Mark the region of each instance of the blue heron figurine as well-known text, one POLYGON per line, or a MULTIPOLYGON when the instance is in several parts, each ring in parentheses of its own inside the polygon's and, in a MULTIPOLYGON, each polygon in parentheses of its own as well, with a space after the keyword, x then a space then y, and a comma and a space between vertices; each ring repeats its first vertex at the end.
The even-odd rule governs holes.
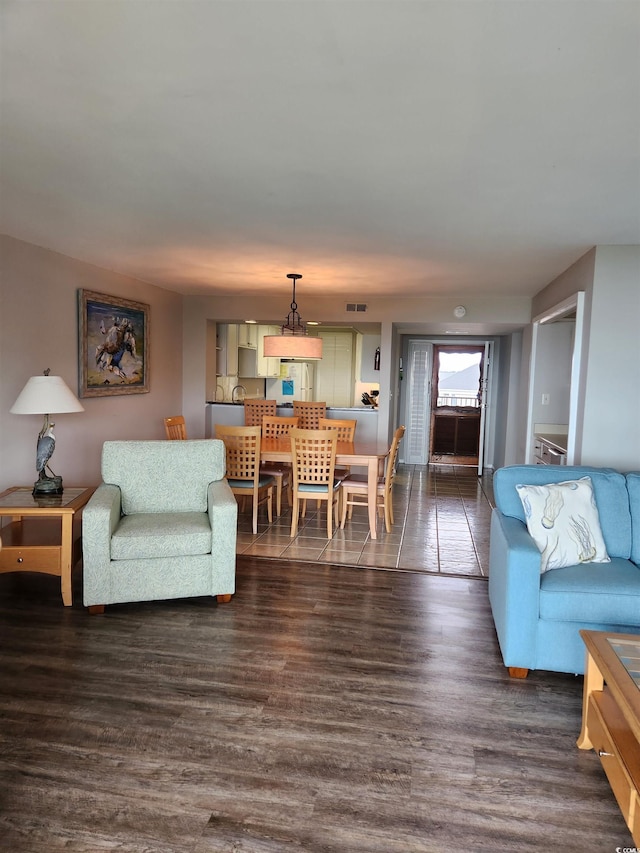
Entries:
POLYGON ((38 437, 37 443, 36 462, 36 468, 38 472, 38 480, 35 486, 37 491, 39 485, 44 486, 47 492, 57 492, 56 484, 59 480, 60 492, 62 491, 62 483, 61 478, 55 474, 48 464, 55 448, 55 437, 53 433, 53 428, 56 424, 49 421, 47 416, 38 437), (47 468, 51 474, 47 476, 47 468))

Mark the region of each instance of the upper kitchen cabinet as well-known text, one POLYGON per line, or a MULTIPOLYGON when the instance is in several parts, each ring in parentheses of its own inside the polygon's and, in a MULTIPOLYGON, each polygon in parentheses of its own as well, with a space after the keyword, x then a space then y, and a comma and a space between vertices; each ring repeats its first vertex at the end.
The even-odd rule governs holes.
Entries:
POLYGON ((263 356, 263 340, 266 335, 277 335, 281 332, 278 326, 254 326, 247 327, 256 330, 256 346, 252 348, 240 347, 238 351, 238 377, 253 378, 278 378, 280 371, 280 358, 263 356))
POLYGON ((237 344, 239 348, 256 350, 258 349, 259 327, 255 324, 249 324, 245 323, 238 325, 238 339, 237 344))
POLYGON ((238 325, 234 324, 217 324, 216 345, 216 374, 219 376, 238 376, 238 325))

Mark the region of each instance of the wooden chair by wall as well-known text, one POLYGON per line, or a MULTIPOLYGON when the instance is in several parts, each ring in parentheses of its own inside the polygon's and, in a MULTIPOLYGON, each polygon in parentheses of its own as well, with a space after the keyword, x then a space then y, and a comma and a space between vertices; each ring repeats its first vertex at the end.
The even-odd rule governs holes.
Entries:
POLYGON ((310 498, 327 502, 327 538, 331 540, 333 533, 333 518, 337 527, 340 487, 340 482, 335 477, 335 462, 338 438, 336 431, 326 430, 310 430, 295 428, 290 431, 291 441, 293 480, 293 499, 291 537, 296 536, 301 508, 303 518, 306 511, 306 500, 310 498))
POLYGON ((262 419, 264 415, 272 416, 276 416, 276 400, 258 399, 245 399, 244 404, 244 418, 246 426, 262 426, 262 419))
POLYGON ((170 440, 186 440, 187 438, 185 419, 183 416, 175 416, 164 418, 166 438, 170 440))
POLYGON ((233 493, 241 498, 252 498, 252 532, 257 535, 257 521, 259 504, 266 501, 269 524, 273 519, 273 494, 275 482, 274 477, 263 474, 260 469, 261 426, 237 426, 215 425, 215 436, 224 442, 226 450, 226 479, 233 493))
MULTIPOLYGON (((394 521, 392 499, 392 490, 400 442, 404 436, 405 426, 399 426, 395 432, 389 453, 386 460, 386 467, 384 476, 379 479, 377 485, 377 505, 380 515, 384 515, 386 532, 390 533, 394 521)), ((347 516, 351 519, 354 506, 368 507, 368 485, 366 476, 353 474, 342 480, 341 486, 342 490, 341 503, 342 508, 341 517, 341 528, 344 528, 347 516)))
MULTIPOLYGON (((282 509, 282 498, 283 488, 287 486, 288 505, 292 507, 292 472, 291 465, 287 463, 267 462, 261 464, 261 474, 274 476, 276 484, 276 515, 280 517, 282 509)), ((290 429, 298 426, 298 417, 287 417, 263 415, 262 422, 262 438, 275 437, 289 434, 290 429)))
POLYGON ((303 429, 319 429, 319 418, 326 416, 326 402, 299 401, 293 400, 293 414, 299 418, 299 426, 303 429))

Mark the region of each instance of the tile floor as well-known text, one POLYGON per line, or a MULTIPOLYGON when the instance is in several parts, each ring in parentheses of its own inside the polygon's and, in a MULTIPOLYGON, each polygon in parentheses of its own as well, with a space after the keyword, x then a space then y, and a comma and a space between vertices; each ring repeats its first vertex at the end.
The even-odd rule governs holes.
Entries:
POLYGON ((337 529, 331 540, 327 540, 325 506, 317 510, 314 502, 309 501, 306 519, 301 519, 297 537, 290 539, 291 513, 283 499, 283 514, 268 525, 265 507, 260 508, 258 535, 252 534, 250 512, 239 512, 237 553, 263 557, 381 568, 461 576, 486 577, 488 572, 490 514, 493 504, 492 478, 490 473, 478 479, 475 468, 449 465, 412 466, 400 464, 394 487, 394 509, 395 523, 391 533, 387 535, 381 518, 378 527, 378 539, 370 538, 366 509, 355 507, 351 521, 347 520, 344 530, 337 529))

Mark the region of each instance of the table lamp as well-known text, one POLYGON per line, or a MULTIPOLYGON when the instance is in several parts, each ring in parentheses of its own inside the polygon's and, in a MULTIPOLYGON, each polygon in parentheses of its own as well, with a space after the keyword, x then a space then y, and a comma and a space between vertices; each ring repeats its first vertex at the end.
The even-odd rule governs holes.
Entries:
POLYGON ((36 468, 39 478, 34 484, 33 495, 59 495, 63 493, 62 477, 55 474, 48 465, 55 447, 54 423, 50 421, 50 415, 56 413, 67 413, 85 411, 82 405, 60 376, 49 376, 50 370, 46 369, 42 375, 31 377, 26 384, 9 412, 15 414, 35 414, 44 415, 44 422, 37 439, 36 468))

